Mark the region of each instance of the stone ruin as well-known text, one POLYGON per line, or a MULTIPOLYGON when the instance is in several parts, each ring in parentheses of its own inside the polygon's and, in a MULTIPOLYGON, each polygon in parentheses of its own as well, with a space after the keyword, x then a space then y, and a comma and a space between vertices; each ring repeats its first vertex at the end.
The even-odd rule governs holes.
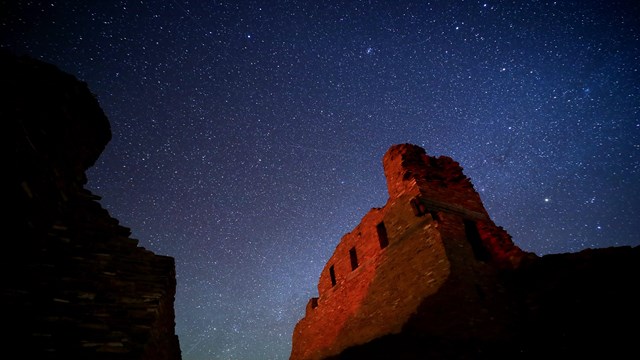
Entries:
POLYGON ((4 136, 8 147, 4 172, 8 181, 8 200, 4 202, 5 230, 1 266, 2 321, 4 329, 2 351, 6 354, 20 354, 20 358, 41 359, 149 359, 172 360, 181 358, 178 338, 175 334, 174 301, 176 286, 174 258, 157 255, 137 245, 139 241, 130 238, 131 230, 120 225, 99 203, 100 198, 84 188, 86 181, 85 170, 92 166, 111 138, 110 123, 85 84, 49 64, 25 57, 18 57, 2 52, 0 58, 3 95, 0 102, 0 113, 5 127, 4 136))
POLYGON ((357 226, 342 238, 319 276, 318 296, 309 300, 304 318, 294 328, 291 360, 342 359, 460 359, 499 358, 532 359, 544 356, 592 356, 599 354, 609 357, 637 350, 633 344, 637 331, 626 331, 637 326, 639 318, 637 288, 640 265, 640 246, 587 250, 578 253, 540 256, 522 250, 514 244, 509 234, 491 220, 478 194, 458 163, 447 157, 430 157, 420 147, 408 143, 391 147, 384 156, 383 163, 390 197, 384 207, 371 209, 357 226))

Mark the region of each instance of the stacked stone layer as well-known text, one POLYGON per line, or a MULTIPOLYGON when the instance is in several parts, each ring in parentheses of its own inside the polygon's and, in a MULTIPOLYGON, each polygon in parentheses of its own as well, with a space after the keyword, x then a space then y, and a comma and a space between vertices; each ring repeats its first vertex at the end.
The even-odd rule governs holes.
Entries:
POLYGON ((0 104, 1 116, 8 128, 4 134, 9 145, 9 201, 5 202, 8 229, 1 267, 3 320, 5 325, 4 348, 6 352, 31 358, 74 359, 181 359, 179 344, 174 328, 175 267, 173 258, 158 255, 138 246, 138 241, 130 237, 130 230, 120 225, 99 203, 100 198, 83 188, 86 182, 85 171, 94 163, 111 138, 110 123, 86 85, 51 65, 27 58, 18 58, 2 52, 0 56, 0 69, 4 96, 0 104))
POLYGON ((309 300, 305 317, 299 321, 294 330, 291 360, 342 359, 458 359, 503 358, 532 359, 550 355, 576 356, 621 354, 633 347, 630 335, 623 330, 625 326, 632 326, 640 319, 636 304, 640 297, 633 288, 640 273, 640 248, 615 248, 541 257, 524 251, 514 244, 509 234, 491 220, 471 182, 464 174, 459 164, 447 157, 429 157, 421 147, 409 144, 393 145, 382 158, 390 197, 384 207, 372 209, 351 232, 343 236, 321 274, 318 285, 318 297, 309 300), (579 339, 590 339, 582 344, 579 339))

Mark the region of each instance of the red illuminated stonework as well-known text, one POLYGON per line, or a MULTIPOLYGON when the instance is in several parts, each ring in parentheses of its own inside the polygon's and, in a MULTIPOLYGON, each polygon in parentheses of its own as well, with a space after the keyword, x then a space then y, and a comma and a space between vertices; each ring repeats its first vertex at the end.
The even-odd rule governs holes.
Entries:
MULTIPOLYGON (((291 360, 330 359, 462 359, 493 355, 500 356, 524 354, 531 357, 541 355, 529 345, 532 333, 543 340, 557 329, 539 335, 553 320, 542 320, 557 312, 580 311, 579 307, 554 302, 556 294, 567 296, 561 290, 578 278, 583 279, 583 269, 605 266, 587 259, 583 253, 565 255, 558 261, 523 251, 513 243, 509 234, 491 220, 478 194, 458 163, 447 157, 429 157, 418 145, 403 144, 392 146, 384 156, 383 163, 390 197, 384 207, 371 209, 351 232, 343 236, 321 273, 318 285, 318 297, 309 300, 305 316, 294 328, 291 360), (562 270, 562 276, 554 275, 556 270, 562 270)), ((603 258, 609 259, 627 255, 638 260, 638 248, 609 251, 603 258)), ((637 270, 639 266, 625 260, 620 263, 633 269, 608 268, 605 273, 637 270)), ((576 325, 560 324, 560 333, 576 325)), ((578 286, 576 294, 590 291, 585 287, 578 286)), ((616 291, 629 292, 617 286, 616 291)), ((621 304, 631 305, 626 298, 621 304)))
POLYGON ((336 354, 351 345, 365 343, 381 336, 400 332, 424 299, 440 291, 445 285, 467 299, 461 311, 478 313, 478 322, 488 321, 488 315, 483 315, 478 288, 494 287, 477 275, 494 269, 489 264, 495 256, 501 266, 512 266, 518 263, 526 254, 513 244, 508 235, 491 221, 471 183, 457 163, 448 157, 435 158, 427 156, 422 148, 408 144, 392 146, 384 157, 383 163, 390 197, 383 208, 370 210, 355 229, 343 237, 321 274, 318 286, 319 298, 311 300, 305 317, 295 327, 291 359, 317 359, 336 354), (349 252, 357 254, 358 266, 354 269, 349 252), (330 268, 335 272, 335 286, 331 282, 330 268), (466 261, 475 258, 488 261, 466 261))

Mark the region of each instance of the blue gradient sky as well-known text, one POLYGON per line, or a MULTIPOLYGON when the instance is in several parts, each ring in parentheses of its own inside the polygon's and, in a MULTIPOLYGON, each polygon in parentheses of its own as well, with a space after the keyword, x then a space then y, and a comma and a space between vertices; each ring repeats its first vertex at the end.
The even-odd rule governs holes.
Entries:
POLYGON ((380 160, 392 144, 408 142, 423 146, 429 155, 450 155, 465 168, 494 221, 509 232, 518 246, 541 255, 602 247, 640 244, 640 4, 634 1, 312 1, 1 1, 0 47, 52 63, 88 83, 110 120, 114 137, 95 167, 90 170, 88 187, 103 198, 102 203, 147 249, 177 259, 176 326, 185 360, 216 359, 288 359, 293 325, 302 316, 308 298, 315 295, 319 273, 343 234, 349 232, 370 208, 383 206, 388 196, 380 160))

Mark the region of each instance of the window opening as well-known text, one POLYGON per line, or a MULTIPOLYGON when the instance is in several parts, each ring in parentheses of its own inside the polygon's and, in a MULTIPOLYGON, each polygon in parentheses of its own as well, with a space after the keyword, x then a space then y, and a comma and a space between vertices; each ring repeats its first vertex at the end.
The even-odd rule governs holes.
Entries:
POLYGON ((419 217, 425 215, 426 211, 426 207, 425 206, 420 200, 418 197, 411 199, 410 203, 415 216, 419 217))
POLYGON ((329 269, 330 277, 332 285, 333 286, 337 285, 336 284, 336 279, 335 272, 333 264, 329 269))
POLYGON ((478 230, 475 222, 470 220, 464 220, 464 224, 466 237, 472 248, 475 258, 480 261, 488 261, 491 257, 489 252, 483 243, 478 230))
POLYGON ((349 251, 351 263, 352 270, 355 270, 358 266, 358 261, 355 247, 352 247, 349 251))
POLYGON ((388 236, 384 222, 380 222, 376 227, 378 236, 378 239, 380 244, 380 248, 382 249, 388 246, 389 244, 388 236))

